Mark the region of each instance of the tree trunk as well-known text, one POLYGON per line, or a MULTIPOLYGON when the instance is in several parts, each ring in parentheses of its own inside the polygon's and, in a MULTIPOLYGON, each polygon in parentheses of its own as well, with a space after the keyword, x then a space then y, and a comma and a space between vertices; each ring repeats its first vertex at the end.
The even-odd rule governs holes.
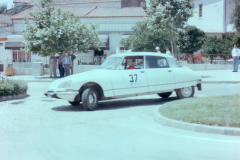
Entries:
POLYGON ((173 54, 174 54, 173 41, 171 28, 169 26, 169 33, 171 44, 171 46, 173 54))
POLYGON ((195 63, 194 58, 194 51, 192 55, 193 65, 195 63))
POLYGON ((174 39, 173 40, 174 44, 173 42, 174 46, 174 53, 173 53, 177 59, 177 55, 176 42, 176 36, 174 32, 173 31, 173 35, 174 39))

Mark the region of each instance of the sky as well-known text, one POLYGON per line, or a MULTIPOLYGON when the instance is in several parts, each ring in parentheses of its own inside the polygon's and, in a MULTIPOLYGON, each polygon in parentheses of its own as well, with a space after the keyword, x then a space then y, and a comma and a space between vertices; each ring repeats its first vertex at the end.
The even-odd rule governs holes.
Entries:
POLYGON ((8 9, 12 8, 13 2, 13 0, 0 0, 1 5, 3 3, 7 3, 8 7, 8 9))

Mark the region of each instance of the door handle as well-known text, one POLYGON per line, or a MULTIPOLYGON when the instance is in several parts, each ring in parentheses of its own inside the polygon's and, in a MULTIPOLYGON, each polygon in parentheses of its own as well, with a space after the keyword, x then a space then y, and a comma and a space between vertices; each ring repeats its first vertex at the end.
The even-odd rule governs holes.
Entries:
POLYGON ((168 70, 168 72, 172 72, 172 70, 168 70))
POLYGON ((141 71, 141 73, 145 73, 145 71, 141 71))

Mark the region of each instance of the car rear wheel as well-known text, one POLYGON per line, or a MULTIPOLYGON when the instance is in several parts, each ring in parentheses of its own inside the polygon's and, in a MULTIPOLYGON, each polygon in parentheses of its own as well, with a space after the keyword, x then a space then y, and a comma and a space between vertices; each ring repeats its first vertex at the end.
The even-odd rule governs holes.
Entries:
POLYGON ((82 101, 83 107, 87 110, 93 110, 97 109, 98 105, 98 95, 97 91, 93 88, 88 88, 84 90, 82 96, 82 101))
POLYGON ((178 97, 178 98, 183 99, 181 98, 186 98, 193 97, 195 92, 195 90, 193 86, 189 86, 191 87, 185 87, 177 90, 176 93, 178 97))
POLYGON ((73 102, 67 101, 72 105, 79 105, 80 101, 77 101, 73 102))
POLYGON ((168 98, 172 93, 173 92, 168 92, 166 93, 159 93, 158 95, 163 98, 168 98))

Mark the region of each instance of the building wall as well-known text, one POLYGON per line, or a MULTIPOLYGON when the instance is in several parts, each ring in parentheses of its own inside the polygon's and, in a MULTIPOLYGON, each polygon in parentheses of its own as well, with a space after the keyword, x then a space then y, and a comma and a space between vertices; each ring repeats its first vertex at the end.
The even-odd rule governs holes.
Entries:
POLYGON ((190 25, 194 25, 205 32, 224 32, 224 9, 223 11, 224 5, 224 0, 213 0, 209 1, 205 0, 196 0, 198 1, 194 1, 194 16, 190 18, 189 19, 187 23, 190 25), (202 4, 202 18, 199 17, 199 4, 202 4))
POLYGON ((12 51, 10 50, 5 50, 5 41, 0 41, 0 43, 3 43, 3 46, 0 46, 0 64, 4 64, 3 65, 4 72, 7 66, 8 68, 8 64, 11 62, 12 58, 12 51))

